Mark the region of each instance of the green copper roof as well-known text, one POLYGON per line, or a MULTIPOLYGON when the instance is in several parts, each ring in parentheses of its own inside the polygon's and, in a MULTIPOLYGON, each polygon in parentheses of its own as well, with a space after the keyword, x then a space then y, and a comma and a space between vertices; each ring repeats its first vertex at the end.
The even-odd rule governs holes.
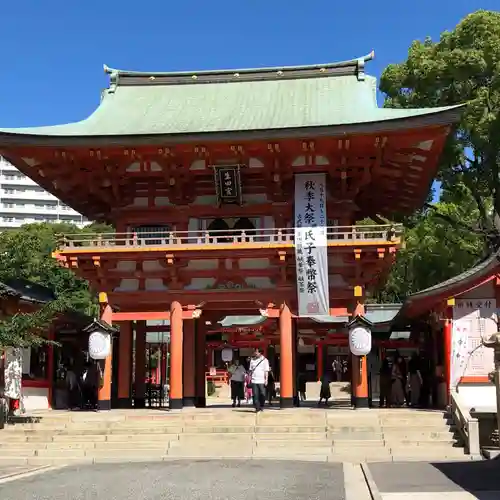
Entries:
POLYGON ((256 325, 265 322, 268 318, 264 316, 256 315, 255 316, 251 315, 247 315, 245 316, 227 316, 222 319, 219 323, 220 323, 222 327, 243 326, 247 326, 256 325))
POLYGON ((105 68, 110 77, 110 87, 105 90, 100 104, 93 114, 83 121, 58 126, 9 129, 0 129, 0 142, 14 144, 16 139, 11 134, 27 136, 34 142, 42 136, 52 138, 99 138, 108 142, 111 137, 150 136, 182 136, 192 141, 196 134, 255 133, 272 130, 282 136, 286 130, 304 134, 304 128, 326 128, 325 133, 332 133, 332 128, 357 127, 382 123, 381 129, 406 126, 400 120, 419 119, 424 125, 453 123, 460 113, 456 107, 413 109, 392 109, 378 108, 376 101, 376 79, 364 74, 364 63, 372 58, 372 54, 366 57, 340 63, 294 67, 173 73, 145 73, 121 71, 105 68))

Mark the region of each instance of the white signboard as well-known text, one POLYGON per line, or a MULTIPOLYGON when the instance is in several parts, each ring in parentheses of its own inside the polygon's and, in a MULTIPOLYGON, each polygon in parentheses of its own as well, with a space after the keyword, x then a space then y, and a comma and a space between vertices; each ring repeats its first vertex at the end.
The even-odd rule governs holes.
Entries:
POLYGON ((311 317, 329 315, 329 293, 327 243, 326 182, 326 174, 296 174, 295 179, 295 197, 294 201, 295 217, 295 243, 298 307, 299 316, 311 317))
POLYGON ((488 338, 497 331, 496 316, 496 299, 457 299, 453 311, 452 343, 450 368, 451 374, 451 388, 455 390, 462 377, 484 377, 494 369, 493 349, 485 348, 482 344, 482 340, 488 338))

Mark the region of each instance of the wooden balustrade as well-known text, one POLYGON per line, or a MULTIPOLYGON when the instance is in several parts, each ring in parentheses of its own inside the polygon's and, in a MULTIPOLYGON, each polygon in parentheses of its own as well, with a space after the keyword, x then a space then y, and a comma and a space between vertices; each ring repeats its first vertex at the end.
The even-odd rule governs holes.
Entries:
MULTIPOLYGON (((295 228, 265 228, 263 229, 240 230, 182 231, 165 231, 145 234, 135 233, 107 233, 97 234, 85 233, 64 235, 60 240, 58 249, 61 251, 78 248, 115 247, 130 247, 134 248, 147 247, 161 247, 167 249, 176 249, 180 250, 186 247, 212 247, 245 244, 259 246, 260 244, 271 247, 275 246, 293 246, 295 242, 295 228)), ((372 242, 399 243, 403 227, 399 224, 391 225, 373 225, 333 226, 325 227, 327 245, 346 244, 360 242, 372 242)))

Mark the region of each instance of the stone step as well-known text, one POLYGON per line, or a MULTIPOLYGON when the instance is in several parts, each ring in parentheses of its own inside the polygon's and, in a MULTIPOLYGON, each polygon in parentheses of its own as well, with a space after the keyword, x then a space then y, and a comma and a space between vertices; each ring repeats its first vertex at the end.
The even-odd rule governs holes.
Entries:
POLYGON ((166 418, 162 420, 127 420, 119 422, 66 422, 60 425, 36 424, 28 424, 9 426, 5 429, 4 433, 12 433, 34 431, 48 431, 79 430, 86 432, 90 430, 159 428, 160 429, 172 427, 207 428, 212 427, 265 426, 281 426, 322 427, 326 426, 333 429, 347 429, 380 428, 384 429, 407 428, 451 428, 450 423, 445 420, 419 422, 414 419, 405 420, 398 419, 382 421, 377 419, 361 420, 349 418, 337 419, 290 417, 280 418, 278 414, 268 418, 256 418, 252 414, 252 418, 240 419, 180 420, 166 418))
POLYGON ((8 433, 12 435, 16 434, 33 435, 74 435, 131 434, 137 433, 142 434, 177 434, 185 432, 200 434, 214 433, 305 433, 326 432, 326 426, 296 425, 232 425, 228 426, 217 424, 212 425, 182 426, 148 426, 134 427, 124 426, 100 428, 98 427, 81 428, 77 427, 68 427, 63 429, 53 430, 31 430, 19 431, 15 433, 8 433))
POLYGON ((280 448, 243 446, 236 447, 212 446, 172 446, 167 448, 143 449, 122 447, 118 448, 72 449, 64 449, 26 450, 22 449, 10 450, 7 454, 3 454, 0 463, 26 463, 34 465, 84 463, 94 463, 110 461, 119 462, 142 462, 157 461, 173 458, 241 458, 293 460, 307 460, 341 462, 388 461, 424 460, 428 461, 461 460, 465 458, 462 450, 445 448, 439 449, 391 449, 384 447, 347 448, 335 446, 326 446, 307 449, 306 453, 299 447, 280 448))

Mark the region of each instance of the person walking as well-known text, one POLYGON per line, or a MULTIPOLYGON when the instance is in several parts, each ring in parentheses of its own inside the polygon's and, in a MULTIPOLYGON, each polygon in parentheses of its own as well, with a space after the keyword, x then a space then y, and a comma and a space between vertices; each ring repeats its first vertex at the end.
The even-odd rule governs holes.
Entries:
POLYGON ((389 358, 386 357, 383 361, 380 371, 380 407, 391 407, 392 378, 392 366, 389 358))
POLYGON ((81 391, 77 376, 73 366, 70 365, 67 371, 65 380, 67 388, 68 399, 68 403, 67 405, 69 410, 80 408, 82 403, 81 391))
POLYGON ((237 406, 240 407, 241 405, 241 400, 244 399, 244 389, 246 372, 245 368, 241 365, 239 360, 237 358, 233 364, 228 370, 231 376, 230 379, 232 406, 233 407, 237 406))
POLYGON ((325 402, 325 406, 329 406, 329 401, 331 397, 331 390, 330 386, 331 378, 328 373, 325 372, 322 377, 321 380, 320 395, 318 403, 319 407, 324 399, 325 402))
POLYGON ((98 411, 98 393, 102 377, 102 371, 100 365, 96 362, 89 362, 86 363, 85 370, 82 377, 82 381, 85 404, 86 407, 94 411, 98 411))
POLYGON ((268 402, 269 406, 272 406, 273 400, 276 396, 276 383, 274 374, 271 368, 268 373, 268 381, 266 389, 267 397, 268 402))
POLYGON ((391 406, 402 407, 405 402, 405 369, 403 357, 399 356, 396 359, 393 365, 391 375, 391 406))
POLYGON ((307 398, 306 397, 306 390, 307 386, 306 381, 306 377, 304 373, 300 372, 298 376, 297 385, 299 396, 301 402, 305 402, 307 398))
POLYGON ((410 360, 408 367, 409 375, 408 381, 410 393, 410 405, 413 407, 419 407, 421 400, 421 391, 423 383, 423 380, 421 368, 421 361, 419 355, 415 353, 410 360))
POLYGON ((269 363, 259 348, 256 348, 253 355, 250 365, 249 370, 251 378, 252 390, 254 406, 257 413, 262 411, 266 400, 266 388, 268 384, 268 377, 270 369, 269 363))

